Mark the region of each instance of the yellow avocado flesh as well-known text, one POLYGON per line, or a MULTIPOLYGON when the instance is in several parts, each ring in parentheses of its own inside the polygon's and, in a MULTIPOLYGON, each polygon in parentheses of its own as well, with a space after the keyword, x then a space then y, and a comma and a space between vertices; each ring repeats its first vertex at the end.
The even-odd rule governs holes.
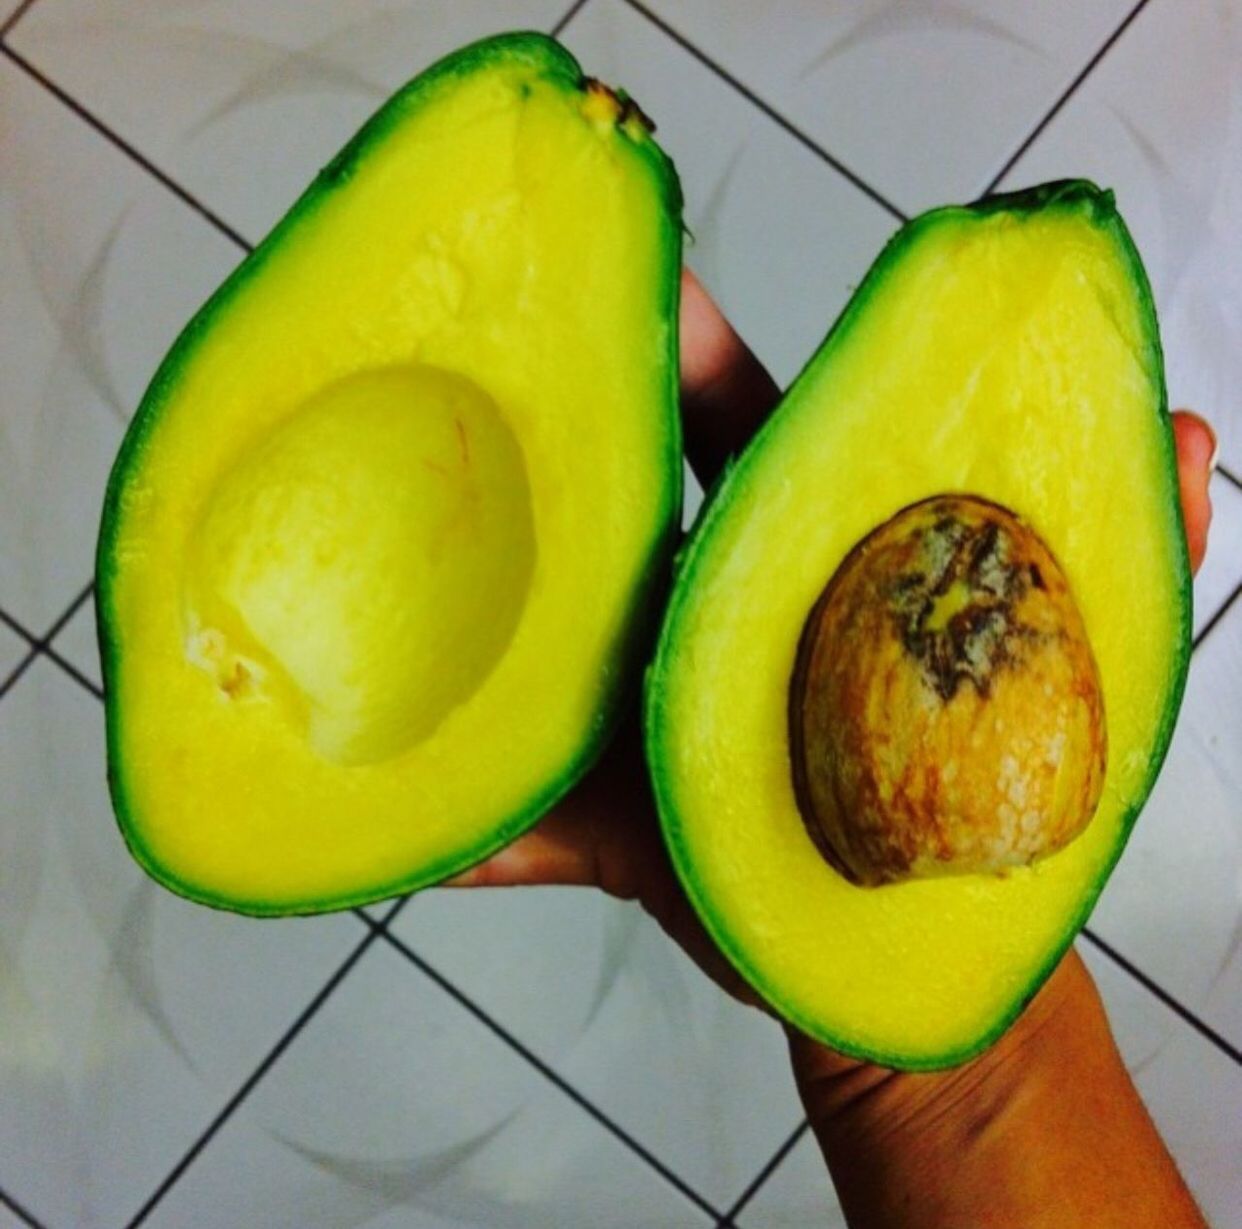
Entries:
POLYGON ((193 898, 261 914, 335 908, 433 882, 500 847, 579 776, 612 723, 677 510, 680 473, 675 407, 675 316, 679 237, 671 169, 642 127, 622 122, 620 103, 585 91, 573 60, 547 40, 524 34, 477 45, 397 95, 190 326, 156 378, 114 474, 99 555, 111 770, 118 814, 131 849, 158 878, 193 898))
POLYGON ((684 884, 717 942, 768 1000, 805 1031, 852 1053, 915 1069, 947 1065, 979 1050, 1015 1016, 1077 930, 1116 857, 1165 747, 1184 672, 1189 611, 1185 551, 1159 359, 1145 281, 1108 199, 1095 195, 1014 209, 940 210, 912 224, 879 262, 846 313, 706 510, 687 552, 648 687, 648 745, 665 834, 684 884), (807 835, 791 782, 788 730, 789 686, 803 624, 828 579, 856 543, 907 505, 944 492, 971 493, 1010 508, 1040 532, 1066 573, 1096 657, 1103 692, 1109 754, 1101 801, 1086 831, 1061 852, 1003 875, 969 875, 859 888, 832 869, 807 835))

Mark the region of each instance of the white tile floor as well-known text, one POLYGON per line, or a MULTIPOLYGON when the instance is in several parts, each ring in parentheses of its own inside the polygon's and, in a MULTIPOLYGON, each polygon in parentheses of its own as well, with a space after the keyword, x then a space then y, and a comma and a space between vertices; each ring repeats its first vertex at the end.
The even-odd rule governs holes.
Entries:
MULTIPOLYGON (((454 45, 499 28, 554 28, 569 0, 133 3, 122 0, 0 0, 0 109, 0 1009, 0 1226, 370 1226, 797 1225, 841 1223, 812 1139, 803 1134, 774 1167, 800 1122, 779 1036, 762 1020, 723 1001, 635 910, 581 892, 429 893, 406 904, 385 936, 357 915, 260 924, 192 907, 150 886, 119 847, 105 794, 92 601, 85 597, 102 483, 125 422, 158 358, 184 319, 388 90, 454 45), (50 648, 16 676, 30 643, 52 634, 50 648)), ((1173 401, 1198 405, 1218 424, 1227 472, 1242 477, 1242 260, 1235 240, 1242 199, 1242 4, 1112 0, 1091 5, 771 3, 759 10, 738 0, 586 0, 562 32, 589 72, 627 87, 654 116, 681 171, 694 241, 687 255, 781 381, 795 373, 902 212, 1063 173, 1113 184, 1150 264, 1164 327, 1173 401)), ((1242 1225, 1242 954, 1242 487, 1223 471, 1212 481, 1217 518, 1210 561, 1196 584, 1197 649, 1184 711, 1163 778, 1081 945, 1104 990, 1127 1060, 1183 1168, 1217 1226, 1242 1225)))

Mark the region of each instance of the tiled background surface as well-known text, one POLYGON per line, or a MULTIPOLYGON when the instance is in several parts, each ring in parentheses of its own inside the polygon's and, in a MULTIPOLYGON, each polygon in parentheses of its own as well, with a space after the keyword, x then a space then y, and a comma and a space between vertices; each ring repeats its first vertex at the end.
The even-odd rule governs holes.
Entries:
POLYGON ((1242 1226, 1242 527, 1242 4, 1218 2, 867 3, 721 0, 512 0, 489 4, 434 0, 0 1, 0 311, 0 1226, 330 1227, 811 1225, 841 1223, 812 1139, 804 1132, 778 1032, 720 997, 636 910, 576 890, 419 896, 382 927, 368 914, 261 924, 197 909, 147 884, 118 844, 104 792, 99 678, 88 584, 102 482, 132 406, 181 322, 386 92, 451 47, 499 28, 556 28, 592 74, 627 87, 654 116, 684 178, 692 263, 782 382, 795 372, 903 212, 1059 175, 1080 173, 1112 185, 1147 257, 1164 326, 1172 396, 1211 415, 1223 441, 1212 551, 1196 586, 1196 652, 1182 720, 1163 777, 1083 941, 1139 1087, 1214 1223, 1242 1226))

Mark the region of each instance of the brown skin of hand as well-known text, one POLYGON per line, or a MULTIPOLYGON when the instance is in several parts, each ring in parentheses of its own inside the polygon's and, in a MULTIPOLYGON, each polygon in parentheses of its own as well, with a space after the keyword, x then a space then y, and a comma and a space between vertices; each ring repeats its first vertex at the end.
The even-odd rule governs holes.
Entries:
MULTIPOLYGON (((1072 949, 1015 1025, 985 1054, 953 1070, 928 1075, 896 1072, 842 1055, 787 1029, 795 1078, 851 1225, 988 1226, 1158 1225, 1165 1229, 1203 1225, 1120 1060, 1092 981, 1072 949)), ((639 902, 720 987, 747 1004, 762 1004, 710 940, 681 889, 663 844, 642 756, 639 720, 635 711, 596 768, 536 828, 493 857, 450 881, 450 886, 575 885, 597 887, 615 897, 639 902)), ((682 418, 688 459, 706 489, 729 457, 738 454, 778 401, 779 390, 691 273, 683 273, 680 327, 682 418)), ((1207 487, 1216 439, 1206 421, 1185 410, 1172 415, 1181 495, 1192 568, 1203 562, 1211 513, 1207 487)))
POLYGON ((797 1086, 852 1229, 947 1229, 970 1225, 971 1229, 1075 1229, 1204 1229, 1204 1222, 1140 1099, 1117 1050, 1098 993, 1081 959, 1072 948, 1019 1020, 989 1051, 956 1069, 930 1074, 901 1073, 847 1059, 790 1031, 789 1039, 797 1086))

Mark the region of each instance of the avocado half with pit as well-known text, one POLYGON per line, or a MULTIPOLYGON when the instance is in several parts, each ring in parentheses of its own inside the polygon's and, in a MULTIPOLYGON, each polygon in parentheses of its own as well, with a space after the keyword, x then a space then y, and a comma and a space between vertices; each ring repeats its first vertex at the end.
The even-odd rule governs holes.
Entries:
POLYGON ((108 486, 97 559, 99 627, 106 687, 109 774, 116 815, 133 854, 158 880, 194 900, 261 915, 347 907, 430 884, 479 860, 527 829, 591 765, 635 682, 681 508, 676 332, 680 260, 680 197, 676 176, 637 106, 583 75, 573 58, 546 36, 516 33, 481 42, 446 58, 400 91, 370 120, 187 326, 157 372, 125 439, 108 486))
POLYGON ((711 497, 685 549, 646 690, 646 742, 663 829, 681 881, 717 944, 771 1005, 806 1033, 850 1054, 913 1070, 950 1066, 986 1048, 1022 1010, 1084 923, 1151 788, 1170 738, 1189 660, 1190 580, 1156 321, 1142 264, 1109 193, 1075 180, 931 212, 907 224, 890 242, 778 409, 711 497))

